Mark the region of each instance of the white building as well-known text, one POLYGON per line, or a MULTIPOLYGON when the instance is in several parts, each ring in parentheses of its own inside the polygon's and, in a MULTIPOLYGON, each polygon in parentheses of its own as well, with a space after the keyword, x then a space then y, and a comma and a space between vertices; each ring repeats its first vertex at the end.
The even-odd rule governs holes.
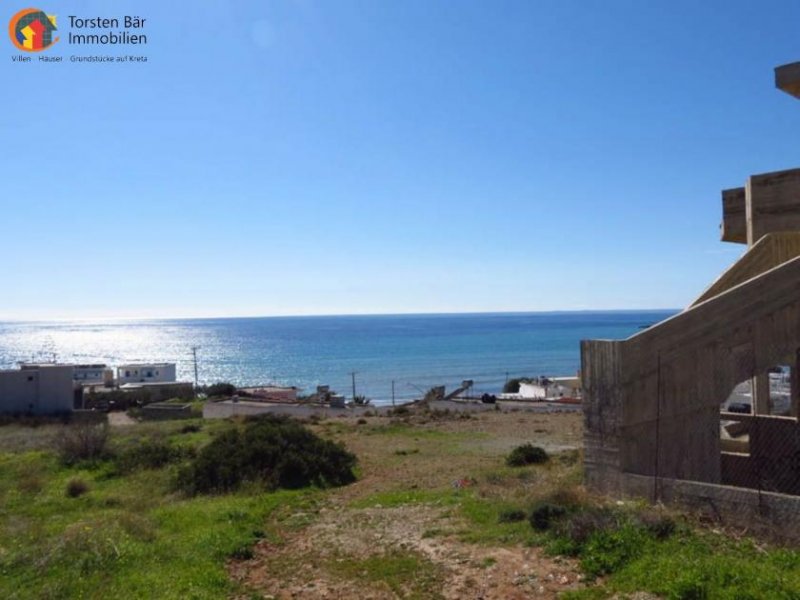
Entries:
MULTIPOLYGON (((83 386, 103 385, 113 383, 113 370, 108 367, 104 364, 63 364, 60 366, 71 366, 73 369, 73 381, 77 384, 83 386)), ((58 363, 20 363, 20 368, 25 369, 38 368, 44 366, 51 366, 58 363)))
POLYGON ((130 383, 155 383, 176 382, 176 363, 132 363, 117 366, 117 383, 121 386, 130 383))
POLYGON ((519 387, 519 391, 518 393, 521 399, 543 400, 547 397, 548 387, 537 382, 520 382, 519 387))
POLYGON ((74 364, 73 380, 78 384, 87 386, 90 385, 98 385, 111 384, 113 381, 113 370, 109 368, 104 364, 74 364))
POLYGON ((73 365, 53 364, 51 365, 26 365, 17 370, 0 370, 0 413, 11 414, 21 413, 40 414, 55 414, 73 411, 74 398, 73 365))

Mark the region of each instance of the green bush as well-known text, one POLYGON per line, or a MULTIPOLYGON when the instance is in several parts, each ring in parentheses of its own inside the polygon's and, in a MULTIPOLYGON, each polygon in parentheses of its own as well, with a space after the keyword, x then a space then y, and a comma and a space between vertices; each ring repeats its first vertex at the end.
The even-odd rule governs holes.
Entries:
POLYGON ((631 561, 641 555, 650 539, 645 529, 631 524, 627 524, 615 530, 597 532, 591 536, 581 550, 581 565, 584 571, 590 576, 600 576, 614 573, 631 561))
POLYGON ((656 540, 663 540, 668 538, 674 534, 677 528, 677 523, 672 517, 651 509, 639 512, 636 516, 636 522, 641 526, 656 540))
POLYGON ((524 521, 526 516, 525 512, 521 510, 517 509, 508 509, 500 511, 498 518, 498 523, 508 523, 524 521))
POLYGON ((524 380, 521 378, 512 378, 505 382, 503 389, 503 393, 518 393, 520 388, 520 383, 524 380))
POLYGON ((616 531, 619 527, 618 515, 608 508, 602 507, 588 507, 572 513, 560 521, 554 529, 554 533, 560 540, 559 550, 563 553, 571 555, 577 555, 592 536, 598 532, 616 531))
POLYGON ((210 493, 232 491, 245 482, 257 482, 270 489, 282 488, 293 489, 314 485, 323 487, 344 485, 355 481, 354 469, 357 458, 338 444, 321 438, 297 422, 284 417, 269 415, 250 420, 241 427, 225 431, 201 450, 193 461, 179 473, 178 486, 188 493, 210 493))
POLYGON ((544 531, 550 529, 554 523, 566 515, 568 511, 566 507, 560 504, 556 504, 544 501, 540 501, 533 508, 529 520, 531 526, 538 531, 544 531))
POLYGON ((162 440, 148 440, 128 448, 118 453, 115 462, 120 472, 127 473, 141 469, 156 469, 161 468, 170 463, 178 461, 185 457, 186 452, 162 440))
POLYGON ((675 531, 677 526, 672 518, 652 509, 634 511, 604 506, 578 506, 567 509, 566 514, 550 520, 553 539, 551 549, 561 553, 579 557, 584 571, 591 577, 613 574, 642 555, 650 545, 668 539, 675 531))
POLYGON ((549 458, 547 452, 542 448, 528 443, 514 448, 506 459, 506 464, 510 466, 523 466, 531 464, 537 464, 546 462, 549 458))
POLYGON ((68 497, 72 498, 76 498, 86 493, 89 488, 87 483, 83 480, 79 478, 73 478, 68 481, 65 492, 68 497))
POLYGON ((229 397, 234 395, 238 392, 236 386, 230 383, 222 382, 217 382, 219 383, 211 384, 203 389, 208 397, 229 397))

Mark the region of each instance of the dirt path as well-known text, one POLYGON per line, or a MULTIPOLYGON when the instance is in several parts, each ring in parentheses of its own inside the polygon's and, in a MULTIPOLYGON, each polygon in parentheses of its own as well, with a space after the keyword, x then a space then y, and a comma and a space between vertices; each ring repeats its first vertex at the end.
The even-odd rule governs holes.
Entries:
POLYGON ((136 421, 129 416, 126 412, 122 411, 112 411, 114 412, 109 412, 107 416, 109 425, 113 427, 135 425, 136 421))
MULTIPOLYGON (((429 536, 429 532, 441 527, 448 517, 444 509, 428 505, 324 511, 318 522, 277 545, 263 542, 258 545, 252 560, 237 563, 231 567, 231 575, 265 597, 278 599, 313 598, 380 600, 408 597, 416 598, 435 597, 451 600, 514 600, 526 598, 557 598, 560 592, 580 587, 582 579, 575 565, 563 559, 545 557, 538 548, 485 546, 460 542, 454 534, 429 536), (371 580, 367 572, 354 574, 349 565, 354 561, 366 564, 376 555, 401 557, 419 555, 432 565, 436 586, 429 588, 420 580, 404 587, 371 580), (337 572, 337 564, 345 563, 344 576, 337 572)), ((424 569, 418 569, 417 577, 430 576, 424 569)))
POLYGON ((497 413, 470 418, 412 419, 410 425, 375 417, 360 425, 346 421, 321 423, 319 432, 342 442, 359 457, 362 473, 358 483, 327 493, 318 508, 288 515, 279 542, 260 541, 251 559, 229 563, 230 574, 256 597, 288 599, 292 598, 367 599, 421 598, 506 600, 526 598, 556 598, 561 592, 582 587, 582 577, 573 561, 545 556, 541 549, 513 543, 468 543, 462 540, 470 525, 452 503, 414 501, 383 506, 371 499, 387 493, 448 493, 454 480, 474 476, 477 488, 465 492, 523 505, 534 492, 558 484, 563 470, 559 466, 525 474, 504 472, 503 458, 513 446, 532 441, 554 452, 580 447, 580 415, 571 414, 543 415, 518 413, 497 413), (305 524, 299 528, 289 524, 298 521, 305 524))

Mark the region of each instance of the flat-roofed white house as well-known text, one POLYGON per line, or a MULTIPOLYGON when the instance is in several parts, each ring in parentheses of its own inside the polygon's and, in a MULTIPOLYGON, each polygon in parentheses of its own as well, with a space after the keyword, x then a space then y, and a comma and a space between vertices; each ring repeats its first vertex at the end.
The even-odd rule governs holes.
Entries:
MULTIPOLYGON (((113 370, 104 364, 64 364, 61 366, 71 366, 73 369, 73 380, 76 384, 84 386, 113 384, 113 370)), ((19 364, 22 369, 37 368, 41 366, 51 366, 56 363, 28 363, 24 362, 19 364)))
POLYGON ((155 383, 176 382, 176 363, 131 363, 117 366, 117 383, 121 386, 130 383, 155 383))
POLYGON ((113 370, 104 364, 74 364, 74 369, 73 380, 80 385, 101 385, 113 383, 113 370))
POLYGON ((73 365, 42 364, 40 365, 24 365, 18 370, 0 370, 0 413, 11 414, 25 413, 30 414, 59 414, 73 411, 74 397, 73 365))

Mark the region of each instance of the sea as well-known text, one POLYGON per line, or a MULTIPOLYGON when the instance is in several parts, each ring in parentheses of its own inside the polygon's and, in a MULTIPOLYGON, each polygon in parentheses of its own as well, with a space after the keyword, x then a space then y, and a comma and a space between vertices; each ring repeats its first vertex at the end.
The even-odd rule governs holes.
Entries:
POLYGON ((244 387, 273 384, 300 387, 302 395, 313 393, 320 384, 347 396, 364 395, 378 405, 412 400, 438 384, 451 390, 467 379, 474 380, 473 394, 500 393, 507 378, 574 375, 580 367, 580 339, 622 339, 675 314, 676 310, 631 311, 329 316, 103 321, 0 322, 0 368, 14 368, 22 361, 89 363, 176 362, 179 381, 195 381, 195 360, 199 383, 230 382, 244 387))

